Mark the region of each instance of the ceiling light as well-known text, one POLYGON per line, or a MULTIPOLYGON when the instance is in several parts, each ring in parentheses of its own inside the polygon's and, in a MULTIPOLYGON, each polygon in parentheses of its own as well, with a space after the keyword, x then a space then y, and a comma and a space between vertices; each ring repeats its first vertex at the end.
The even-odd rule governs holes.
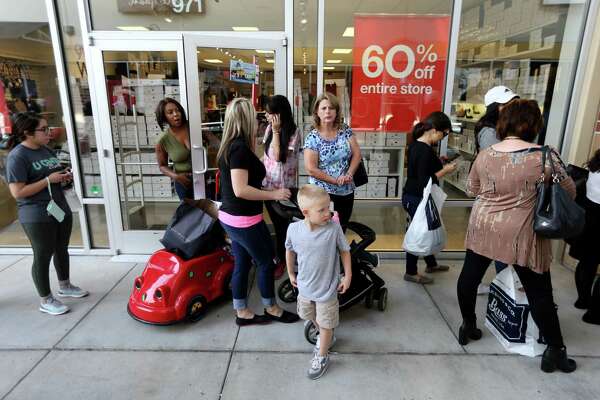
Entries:
POLYGON ((218 63, 222 63, 222 60, 218 59, 204 59, 205 62, 216 64, 218 63))
POLYGON ((249 32, 252 31, 259 31, 259 28, 257 27, 232 27, 232 30, 237 31, 249 32))
POLYGON ((323 69, 326 70, 333 70, 336 68, 333 66, 324 66, 323 69))
POLYGON ((117 29, 124 31, 148 31, 149 29, 147 27, 143 26, 117 26, 117 29))
POLYGON ((346 28, 342 36, 345 37, 354 37, 354 27, 346 27, 346 28))
POLYGON ((274 63, 274 59, 266 59, 266 62, 272 64, 274 63))
POLYGON ((299 22, 302 24, 306 24, 308 22, 306 18, 304 18, 299 22))
POLYGON ((336 48, 331 52, 334 54, 350 54, 352 51, 352 49, 346 48, 336 48))
POLYGON ((343 61, 338 59, 335 59, 331 60, 327 60, 326 63, 329 64, 337 64, 342 62, 343 61))
POLYGON ((266 54, 272 54, 275 52, 272 50, 256 50, 257 53, 266 54))
POLYGON ((164 19, 167 23, 171 23, 172 21, 172 19, 167 17, 168 18, 164 18, 164 19))

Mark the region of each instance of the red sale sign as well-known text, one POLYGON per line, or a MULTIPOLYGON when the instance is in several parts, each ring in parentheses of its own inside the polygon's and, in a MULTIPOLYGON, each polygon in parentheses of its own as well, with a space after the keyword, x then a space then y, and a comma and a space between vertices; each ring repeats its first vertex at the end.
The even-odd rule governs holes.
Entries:
POLYGON ((353 129, 369 131, 381 131, 410 132, 415 122, 425 118, 429 113, 442 110, 450 28, 450 16, 391 15, 355 16, 354 22, 355 34, 353 54, 354 58, 352 89, 352 112, 351 124, 353 129))

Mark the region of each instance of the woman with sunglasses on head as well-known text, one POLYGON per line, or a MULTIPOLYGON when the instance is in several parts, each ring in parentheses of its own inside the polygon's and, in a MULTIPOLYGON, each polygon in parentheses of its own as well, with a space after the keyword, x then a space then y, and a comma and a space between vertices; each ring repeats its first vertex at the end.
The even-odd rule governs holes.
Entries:
POLYGON ((33 252, 32 274, 34 283, 41 299, 39 310, 52 315, 64 314, 69 311, 69 307, 53 297, 49 280, 49 266, 52 257, 59 281, 57 296, 81 298, 89 293, 70 283, 69 274, 69 259, 68 248, 72 226, 72 214, 63 193, 61 185, 72 180, 72 174, 62 167, 54 152, 47 147, 49 140, 48 122, 33 112, 16 114, 13 123, 13 128, 19 144, 9 153, 7 160, 7 176, 11 193, 17 201, 19 220, 31 244, 33 252))
MULTIPOLYGON (((451 120, 442 112, 433 112, 422 121, 415 125, 412 132, 413 142, 409 145, 408 154, 407 179, 403 190, 402 203, 404 208, 412 219, 422 198, 423 191, 431 178, 434 184, 438 184, 440 178, 456 169, 456 163, 449 163, 444 165, 432 147, 448 135, 451 129, 451 120)), ((406 252, 406 272, 404 276, 405 281, 423 284, 432 283, 433 279, 427 276, 418 274, 417 264, 418 256, 406 252)), ((450 268, 444 265, 438 265, 434 255, 424 257, 427 266, 426 273, 446 271, 450 268)))

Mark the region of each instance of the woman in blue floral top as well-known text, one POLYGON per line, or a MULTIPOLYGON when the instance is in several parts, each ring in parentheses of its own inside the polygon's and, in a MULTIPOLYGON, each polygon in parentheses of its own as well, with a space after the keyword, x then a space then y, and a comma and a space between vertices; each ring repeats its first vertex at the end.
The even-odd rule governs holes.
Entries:
POLYGON ((309 183, 322 187, 328 192, 334 205, 334 210, 338 212, 341 225, 344 231, 351 216, 353 208, 355 186, 353 180, 353 176, 360 163, 361 157, 360 148, 349 126, 341 123, 339 101, 335 96, 329 93, 323 93, 315 100, 313 111, 314 129, 307 135, 304 145, 304 156, 305 168, 310 176, 309 183))

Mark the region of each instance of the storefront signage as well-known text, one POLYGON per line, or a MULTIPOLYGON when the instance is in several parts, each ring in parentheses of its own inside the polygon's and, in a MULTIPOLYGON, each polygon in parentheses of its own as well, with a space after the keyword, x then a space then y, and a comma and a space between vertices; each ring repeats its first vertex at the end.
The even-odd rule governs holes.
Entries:
POLYGON ((173 13, 180 14, 203 13, 203 0, 117 0, 119 13, 138 13, 142 14, 155 13, 173 13))
POLYGON ((248 63, 243 62, 238 60, 230 60, 230 80, 241 83, 254 84, 259 84, 259 66, 254 64, 248 63))
POLYGON ((368 131, 380 131, 409 132, 415 123, 431 112, 441 110, 443 99, 449 36, 450 16, 421 16, 411 15, 369 16, 356 16, 354 20, 355 34, 353 53, 354 57, 352 93, 352 116, 351 123, 353 128, 368 131))

